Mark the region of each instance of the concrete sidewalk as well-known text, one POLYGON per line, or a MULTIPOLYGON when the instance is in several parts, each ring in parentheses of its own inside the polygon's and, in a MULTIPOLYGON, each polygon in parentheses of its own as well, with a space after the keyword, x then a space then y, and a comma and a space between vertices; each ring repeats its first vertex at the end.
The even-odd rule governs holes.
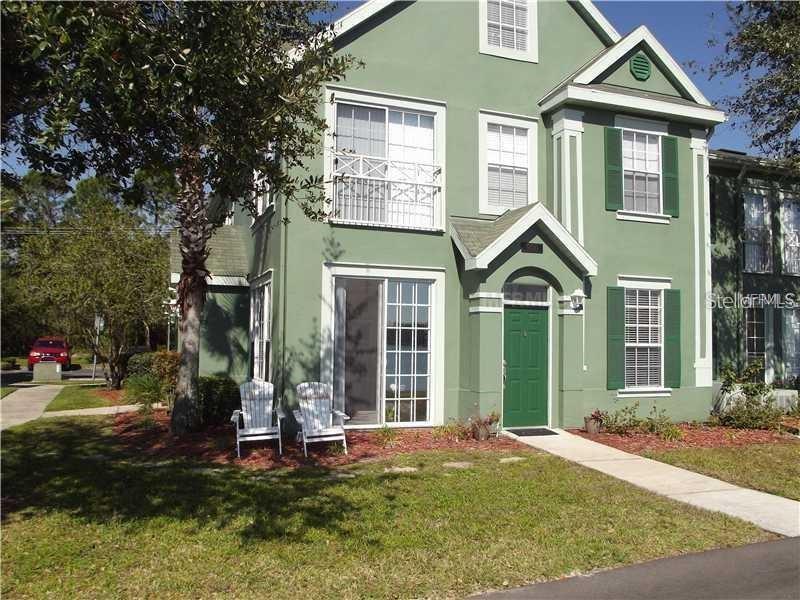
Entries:
POLYGON ((631 566, 498 592, 485 594, 478 597, 499 600, 547 599, 554 600, 630 600, 646 598, 650 600, 785 600, 796 600, 800 595, 800 539, 794 538, 656 560, 631 566))
POLYGON ((135 404, 133 405, 121 405, 82 409, 78 409, 44 412, 41 416, 45 418, 60 417, 83 416, 106 415, 111 415, 130 412, 134 412, 139 410, 142 405, 135 404))
POLYGON ((48 404, 53 400, 63 387, 59 385, 42 385, 35 387, 19 388, 0 402, 0 430, 4 430, 10 427, 24 423, 39 418, 48 404))
POLYGON ((511 436, 528 445, 625 481, 663 496, 709 510, 720 512, 751 522, 766 530, 786 536, 800 536, 800 502, 766 493, 744 488, 690 471, 622 451, 554 428, 560 435, 552 436, 511 436))

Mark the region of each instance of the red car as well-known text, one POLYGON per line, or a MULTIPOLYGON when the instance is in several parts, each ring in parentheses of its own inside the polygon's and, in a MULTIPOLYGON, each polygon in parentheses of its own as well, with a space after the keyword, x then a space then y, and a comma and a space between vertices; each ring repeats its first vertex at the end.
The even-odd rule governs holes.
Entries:
POLYGON ((34 364, 41 362, 56 362, 62 364, 62 371, 67 371, 71 369, 71 349, 69 345, 63 338, 57 337, 41 337, 36 340, 28 356, 28 370, 33 370, 34 364))

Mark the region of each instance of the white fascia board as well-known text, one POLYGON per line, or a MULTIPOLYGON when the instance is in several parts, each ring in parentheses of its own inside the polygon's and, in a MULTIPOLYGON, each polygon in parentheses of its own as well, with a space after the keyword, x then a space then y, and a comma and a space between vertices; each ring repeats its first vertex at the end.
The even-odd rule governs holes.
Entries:
POLYGON ((467 249, 460 237, 455 227, 451 224, 449 229, 450 231, 451 238, 464 259, 465 265, 465 270, 471 270, 475 269, 475 259, 467 249))
POLYGON ((670 118, 680 117, 690 120, 704 123, 717 124, 725 121, 725 113, 719 110, 702 106, 687 106, 671 102, 614 92, 570 85, 565 88, 542 104, 542 113, 550 112, 568 101, 579 103, 599 105, 617 110, 622 109, 634 110, 670 118))
POLYGON ((618 32, 591 0, 576 0, 575 4, 581 12, 590 18, 608 38, 608 42, 612 44, 617 42, 622 38, 618 32))
POLYGON ((334 35, 339 36, 349 31, 390 5, 394 0, 367 0, 367 1, 342 17, 333 23, 333 29, 334 35))
POLYGON ((669 53, 648 29, 643 25, 633 31, 608 52, 589 65, 574 78, 575 83, 590 84, 598 77, 627 53, 640 43, 644 43, 655 55, 667 70, 675 79, 687 94, 696 102, 710 107, 711 104, 669 53))
POLYGON ((517 238, 539 221, 553 234, 558 245, 576 261, 587 275, 596 277, 598 270, 597 263, 560 222, 541 203, 534 207, 523 217, 474 258, 474 269, 484 269, 517 238))

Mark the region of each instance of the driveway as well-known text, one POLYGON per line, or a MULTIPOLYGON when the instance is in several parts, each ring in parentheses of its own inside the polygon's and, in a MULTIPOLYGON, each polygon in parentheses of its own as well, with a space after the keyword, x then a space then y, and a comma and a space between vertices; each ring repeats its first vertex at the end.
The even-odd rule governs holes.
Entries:
POLYGON ((53 400, 63 387, 59 385, 42 385, 33 387, 21 387, 0 401, 0 430, 4 430, 12 426, 21 424, 39 418, 48 404, 53 400))
POLYGON ((559 600, 625 600, 630 599, 669 600, 797 600, 800 596, 800 538, 789 538, 775 541, 657 560, 632 566, 499 592, 484 594, 479 597, 495 600, 534 600, 538 599, 559 600))

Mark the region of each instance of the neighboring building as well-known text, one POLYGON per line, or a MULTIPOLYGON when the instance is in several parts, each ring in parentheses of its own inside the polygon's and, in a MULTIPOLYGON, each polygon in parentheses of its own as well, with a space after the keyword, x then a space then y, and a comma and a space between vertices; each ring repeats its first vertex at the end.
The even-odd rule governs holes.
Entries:
MULTIPOLYGON (((331 382, 336 404, 352 416, 352 427, 431 425, 496 410, 506 426, 575 426, 594 409, 612 409, 639 400, 644 413, 656 404, 676 419, 701 419, 708 414, 712 402, 711 313, 705 302, 711 288, 707 136, 724 118, 644 26, 622 38, 589 1, 392 2, 371 0, 336 23, 340 49, 364 60, 366 67, 349 72, 346 83, 326 86, 320 107, 329 123, 322 156, 306 165, 311 173, 325 175, 333 202, 330 221, 312 224, 297 207, 276 198, 253 223, 241 215, 233 226, 245 247, 233 254, 252 257, 246 276, 251 297, 251 376, 273 380, 285 402, 293 403, 293 386, 308 379, 331 382)), ((226 324, 244 326, 242 318, 206 310, 202 370, 216 371, 225 359, 212 339, 230 340, 226 324)), ((215 241, 211 299, 216 311, 217 278, 245 277, 215 241)))
POLYGON ((712 266, 715 306, 713 310, 714 336, 714 368, 715 378, 727 365, 739 371, 750 361, 760 361, 764 366, 765 381, 783 386, 793 386, 795 378, 800 377, 800 179, 791 177, 772 162, 731 151, 720 150, 710 153, 712 213, 712 266), (725 305, 722 298, 733 299, 725 305), (748 300, 761 295, 762 300, 748 300))

